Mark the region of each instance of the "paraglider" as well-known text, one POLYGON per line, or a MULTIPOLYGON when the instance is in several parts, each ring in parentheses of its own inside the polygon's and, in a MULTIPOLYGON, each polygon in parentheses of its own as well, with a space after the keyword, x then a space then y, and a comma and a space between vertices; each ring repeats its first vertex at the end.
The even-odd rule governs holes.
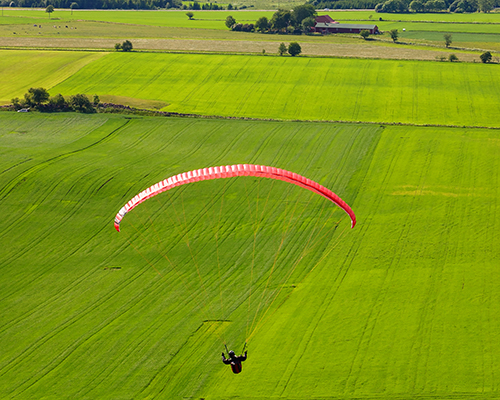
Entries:
MULTIPOLYGON (((265 251, 258 255, 262 257, 257 261, 256 254, 256 239, 265 242, 266 249, 270 247, 269 242, 274 238, 272 230, 260 237, 257 233, 264 212, 259 208, 258 223, 249 230, 242 227, 243 237, 253 237, 253 245, 249 246, 252 251, 241 257, 231 261, 231 267, 235 271, 245 271, 242 267, 248 262, 249 274, 249 289, 244 291, 248 301, 247 336, 249 340, 264 319, 270 306, 279 295, 300 261, 312 246, 314 229, 319 225, 317 235, 327 223, 328 219, 321 220, 321 224, 310 224, 313 228, 311 233, 306 240, 294 239, 293 248, 304 246, 304 250, 297 252, 298 256, 293 260, 285 258, 294 252, 285 251, 285 234, 277 242, 277 248, 274 255, 269 256, 265 251), (252 294, 252 286, 260 280, 261 284, 259 290, 261 291, 253 320, 249 317, 250 313, 250 298, 252 294), (275 267, 281 261, 280 254, 284 254, 284 259, 288 261, 288 271, 282 273, 277 284, 272 285, 271 277, 279 273, 275 267), (274 291, 271 296, 263 296, 271 285, 274 291), (254 271, 255 264, 259 267, 259 271, 254 271)), ((181 185, 203 181, 247 176, 282 181, 301 187, 313 193, 310 197, 315 197, 315 193, 332 202, 342 209, 350 218, 352 229, 356 224, 356 217, 351 207, 332 191, 316 182, 287 170, 268 166, 249 164, 232 165, 206 168, 194 170, 169 177, 142 191, 127 202, 116 215, 114 221, 114 227, 119 233, 121 223, 126 214, 145 201, 181 185)), ((230 351, 226 348, 229 359, 222 352, 222 362, 227 365, 231 365, 232 373, 239 374, 242 370, 242 362, 247 359, 247 352, 244 347, 240 356, 236 356, 235 351, 230 351)), ((197 260, 198 254, 192 253, 191 244, 187 241, 188 250, 191 259, 196 267, 196 271, 201 283, 202 292, 208 291, 202 280, 202 276, 197 260)), ((300 228, 296 230, 291 229, 293 212, 286 208, 283 213, 286 217, 287 232, 299 232, 300 228)), ((224 308, 221 304, 221 317, 215 318, 206 318, 205 322, 212 321, 225 322, 224 308)), ((217 274, 220 287, 227 278, 219 265, 217 274)), ((189 225, 189 230, 193 228, 200 216, 205 215, 207 210, 203 210, 194 217, 195 221, 189 225)), ((246 194, 235 191, 235 199, 247 202, 246 194)), ((214 259, 221 265, 218 246, 215 253, 208 265, 212 265, 214 259)), ((240 249, 233 247, 223 254, 237 253, 240 249)), ((214 232, 216 247, 219 242, 217 228, 214 232)), ((219 288, 219 294, 222 304, 223 290, 219 288)), ((275 201, 280 204, 286 203, 286 199, 275 201)), ((169 257, 164 258, 175 268, 169 257)), ((318 259, 320 260, 328 255, 330 250, 318 259)), ((202 253, 209 253, 211 249, 204 249, 202 253)), ((301 216, 295 216, 297 220, 301 221, 301 216)), ((178 221, 185 220, 184 214, 178 221)), ((187 239, 188 227, 184 233, 187 239)), ((215 220, 220 223, 220 215, 215 220)), ((276 215, 274 211, 267 215, 276 215)), ((310 210, 308 205, 304 210, 310 210)), ((321 201, 327 205, 329 202, 321 201)), ((193 203, 198 203, 196 198, 193 203)), ((322 237, 328 237, 327 233, 322 237)))
POLYGON ((247 351, 245 351, 243 355, 237 356, 236 356, 234 351, 230 350, 228 353, 229 357, 227 360, 223 351, 222 356, 222 362, 227 365, 231 365, 232 373, 237 374, 241 373, 242 369, 242 365, 241 363, 247 359, 247 351))
POLYGON ((166 179, 156 184, 141 192, 133 198, 124 206, 120 210, 115 217, 114 224, 116 230, 120 232, 120 224, 124 216, 138 205, 150 198, 178 186, 199 181, 205 180, 227 178, 243 176, 250 176, 267 178, 279 180, 291 183, 302 187, 318 194, 335 203, 347 213, 351 220, 351 229, 356 225, 356 218, 354 213, 350 207, 338 196, 330 190, 315 182, 302 176, 286 170, 267 166, 248 164, 233 165, 207 168, 195 170, 176 175, 166 179))

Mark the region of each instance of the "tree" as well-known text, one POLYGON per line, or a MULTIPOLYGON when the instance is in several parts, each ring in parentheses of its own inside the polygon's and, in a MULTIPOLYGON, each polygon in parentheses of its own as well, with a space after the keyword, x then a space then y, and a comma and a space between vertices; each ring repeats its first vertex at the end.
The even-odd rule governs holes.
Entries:
POLYGON ((424 12, 425 8, 425 5, 423 0, 414 0, 410 3, 409 7, 410 11, 418 13, 420 12, 424 12))
POLYGON ((117 51, 120 50, 121 50, 122 46, 120 43, 116 43, 114 47, 116 51, 117 49, 117 51))
POLYGON ((492 56, 490 52, 488 50, 480 55, 481 62, 484 63, 488 63, 492 60, 492 56))
POLYGON ((477 0, 478 6, 480 11, 486 13, 487 13, 491 11, 495 8, 495 1, 493 0, 477 0))
POLYGON ((93 107, 91 102, 87 96, 83 94, 77 94, 73 96, 71 96, 69 103, 73 110, 80 112, 90 113, 95 111, 94 107, 93 107))
POLYGON ((302 30, 307 33, 311 31, 311 27, 312 28, 316 25, 316 21, 314 17, 306 17, 302 22, 302 30))
POLYGON ((94 106, 96 106, 100 103, 100 99, 98 95, 96 93, 93 97, 93 102, 94 106))
POLYGON ((189 20, 192 20, 194 16, 194 13, 190 11, 186 13, 186 16, 188 16, 189 20))
POLYGON ((48 5, 46 8, 45 12, 49 14, 49 18, 50 20, 50 15, 53 11, 54 13, 54 7, 52 5, 48 5))
POLYGON ((393 29, 389 31, 391 38, 394 41, 392 42, 396 42, 398 40, 399 34, 397 29, 393 29))
POLYGON ((131 51, 133 47, 132 43, 128 40, 126 40, 122 43, 121 47, 122 51, 126 52, 131 51))
POLYGON ((263 32, 268 30, 269 26, 269 22, 267 18, 268 17, 263 16, 258 19, 255 24, 255 28, 260 32, 263 32))
POLYGON ((62 95, 60 94, 56 94, 58 95, 52 96, 49 99, 49 106, 52 111, 58 110, 62 110, 66 109, 68 105, 67 105, 66 101, 62 95))
POLYGON ((291 42, 289 45, 288 50, 288 52, 291 56, 295 56, 301 53, 301 46, 296 42, 291 42))
POLYGON ((295 7, 293 11, 291 13, 291 20, 293 24, 296 28, 300 28, 304 19, 316 16, 316 11, 313 5, 311 4, 302 4, 304 5, 299 5, 295 7))
POLYGON ((360 34, 363 39, 366 40, 367 40, 370 34, 369 30, 361 30, 360 34))
POLYGON ((450 54, 448 58, 449 61, 451 62, 458 61, 458 57, 454 54, 450 54))
POLYGON ((78 3, 74 2, 73 1, 70 5, 71 13, 72 16, 73 14, 73 9, 78 8, 78 3))
POLYGON ((278 52, 280 56, 282 56, 287 52, 287 48, 285 44, 282 42, 279 47, 278 52))
POLYGON ((232 29, 232 27, 236 24, 236 20, 230 15, 226 17, 225 24, 227 28, 232 29))
POLYGON ((282 31, 284 30, 290 25, 291 21, 291 12, 288 10, 280 9, 273 14, 273 16, 270 21, 272 28, 278 31, 282 31))
POLYGON ((47 102, 49 98, 49 94, 47 90, 46 89, 41 87, 35 88, 31 87, 28 91, 24 96, 26 101, 26 104, 30 106, 38 106, 45 102, 47 102))
POLYGON ((452 35, 450 34, 444 34, 444 37, 443 35, 445 42, 445 44, 447 48, 451 45, 452 41, 452 35))

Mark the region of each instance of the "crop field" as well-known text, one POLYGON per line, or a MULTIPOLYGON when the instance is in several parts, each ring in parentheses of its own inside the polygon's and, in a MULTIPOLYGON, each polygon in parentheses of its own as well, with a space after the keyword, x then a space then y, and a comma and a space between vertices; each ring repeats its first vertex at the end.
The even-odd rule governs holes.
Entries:
POLYGON ((10 102, 13 97, 21 97, 29 88, 34 86, 51 87, 72 75, 86 64, 99 58, 104 54, 96 53, 70 52, 28 52, 4 51, 0 50, 0 75, 2 78, 2 84, 0 87, 0 104, 5 104, 10 102))
POLYGON ((500 361, 500 281, 498 276, 500 139, 496 130, 337 124, 157 118, 69 114, 49 115, 0 113, 0 202, 4 216, 1 220, 0 274, 0 397, 12 399, 97 398, 101 399, 182 398, 302 399, 311 398, 493 398, 499 395, 497 366, 500 361), (278 165, 317 180, 344 198, 356 212, 359 224, 351 230, 345 213, 332 206, 332 218, 326 219, 324 205, 298 188, 288 191, 284 183, 266 191, 247 178, 193 184, 159 196, 126 215, 119 235, 111 224, 116 212, 132 195, 167 176, 208 165, 222 165, 244 162, 278 165), (235 376, 219 361, 224 342, 239 351, 256 305, 247 301, 248 284, 268 277, 260 269, 276 251, 276 242, 270 239, 283 229, 279 216, 292 214, 297 221, 288 232, 291 246, 280 257, 271 285, 282 286, 248 343, 249 355, 241 375, 235 376), (188 231, 195 258, 173 245, 183 233, 183 219, 199 215, 200 208, 223 223, 217 257, 210 225, 188 231), (257 199, 259 214, 266 221, 255 257, 255 276, 250 279, 253 227, 245 223, 249 207, 234 208, 241 194, 257 199), (299 239, 315 231, 317 218, 339 227, 318 238, 319 244, 298 265, 290 261, 298 256, 299 239), (150 221, 157 232, 141 231, 141 224, 150 221), (225 309, 218 307, 221 288, 225 309), (206 285, 200 288, 197 269, 206 285), (167 262, 167 257, 185 262, 167 262))
POLYGON ((499 126, 499 113, 500 71, 495 65, 376 60, 213 55, 209 56, 186 54, 131 54, 113 53, 96 60, 50 90, 52 94, 69 95, 79 93, 104 95, 109 94, 141 99, 158 100, 170 104, 163 110, 194 114, 287 119, 392 122, 477 126, 499 126))

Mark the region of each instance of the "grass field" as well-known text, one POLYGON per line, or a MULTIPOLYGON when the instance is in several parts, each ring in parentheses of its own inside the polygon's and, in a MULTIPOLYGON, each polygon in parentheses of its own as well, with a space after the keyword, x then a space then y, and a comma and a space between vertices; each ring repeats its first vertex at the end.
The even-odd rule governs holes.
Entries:
MULTIPOLYGON (((26 399, 97 398, 104 399, 181 398, 367 398, 495 398, 500 394, 496 372, 500 356, 498 275, 499 143, 496 130, 406 127, 369 125, 150 118, 97 115, 0 114, 0 202, 4 216, 1 221, 0 330, 0 397, 26 399), (353 231, 341 211, 333 214, 342 220, 336 233, 326 239, 308 263, 299 264, 290 283, 272 308, 273 314, 252 337, 242 376, 234 376, 219 360, 224 335, 230 346, 238 347, 246 325, 247 303, 239 283, 249 279, 243 268, 227 269, 221 282, 216 268, 199 263, 207 283, 204 291, 196 291, 196 269, 186 262, 176 269, 135 238, 134 225, 155 208, 172 213, 171 203, 183 197, 189 215, 193 197, 201 201, 224 192, 229 205, 244 187, 229 183, 221 187, 194 185, 125 217, 120 235, 112 229, 113 214, 135 193, 164 177, 201 166, 231 164, 240 162, 271 164, 294 170, 331 188, 353 206, 359 222, 353 231), (219 304, 219 284, 229 291, 235 285, 239 290, 224 300, 230 303, 224 317, 232 322, 204 322, 209 304, 219 304), (140 255, 127 243, 129 239, 140 249, 140 255), (143 259, 153 260, 159 274, 143 259)), ((250 262, 239 243, 245 230, 235 229, 222 246, 237 248, 242 266, 250 262)), ((230 208, 224 226, 236 228, 245 217, 246 209, 230 208)), ((214 256, 206 240, 212 232, 202 229, 192 240, 214 256)), ((291 237, 312 229, 315 215, 310 215, 291 237)), ((163 229, 169 254, 181 256, 167 239, 180 232, 163 229)), ((269 197, 272 204, 282 203, 279 186, 278 195, 269 197)), ((262 245, 262 256, 270 249, 271 241, 262 245)), ((269 226, 270 234, 278 227, 278 220, 269 226)), ((163 224, 159 220, 153 223, 161 231, 163 224)), ((232 259, 222 251, 222 260, 232 259)))
POLYGON ((170 105, 165 110, 179 112, 213 115, 312 120, 326 120, 392 122, 457 125, 499 126, 498 116, 499 70, 495 65, 407 62, 381 60, 301 58, 254 56, 135 54, 118 54, 114 53, 93 62, 51 89, 51 93, 67 95, 81 93, 104 95, 109 94, 134 98, 164 101, 170 105))
POLYGON ((10 103, 11 99, 15 97, 22 97, 30 87, 51 87, 69 77, 86 64, 96 60, 104 54, 97 53, 69 52, 20 52, 4 51, 0 50, 0 57, 2 61, 0 64, 0 72, 3 82, 0 88, 0 104, 10 103))

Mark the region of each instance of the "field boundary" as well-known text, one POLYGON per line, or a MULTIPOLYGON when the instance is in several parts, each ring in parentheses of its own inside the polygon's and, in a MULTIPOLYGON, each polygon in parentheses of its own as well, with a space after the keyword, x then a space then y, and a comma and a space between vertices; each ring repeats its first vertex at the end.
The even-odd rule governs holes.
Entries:
MULTIPOLYGON (((232 120, 258 121, 271 122, 287 122, 310 123, 339 124, 371 125, 388 126, 430 127, 443 128, 500 130, 500 126, 496 127, 469 125, 439 124, 422 124, 398 122, 386 122, 337 120, 317 120, 295 119, 264 118, 237 116, 208 115, 200 114, 171 112, 137 108, 119 104, 105 103, 100 103, 97 107, 97 113, 104 114, 115 114, 134 115, 158 117, 192 118, 209 119, 232 120)), ((0 107, 0 111, 9 112, 14 112, 13 105, 4 105, 0 107)), ((39 112, 42 114, 55 114, 64 112, 45 113, 39 112)))

